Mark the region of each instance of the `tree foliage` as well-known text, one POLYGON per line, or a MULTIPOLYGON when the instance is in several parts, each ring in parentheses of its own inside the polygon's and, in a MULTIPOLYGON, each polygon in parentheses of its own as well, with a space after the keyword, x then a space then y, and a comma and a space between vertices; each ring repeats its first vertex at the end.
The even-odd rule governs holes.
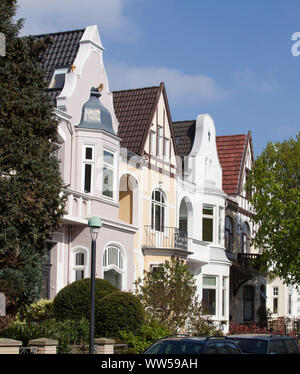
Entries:
POLYGON ((53 113, 53 105, 45 92, 46 86, 43 71, 40 64, 40 56, 49 44, 49 40, 38 41, 33 37, 18 37, 22 24, 22 20, 15 22, 13 18, 16 11, 16 0, 0 0, 0 32, 4 33, 6 38, 6 55, 0 58, 0 225, 0 289, 7 295, 7 306, 9 310, 21 303, 29 303, 35 300, 39 295, 41 287, 41 269, 45 259, 45 240, 50 238, 52 233, 61 227, 64 210, 64 198, 60 196, 63 185, 60 175, 58 162, 56 157, 57 123, 53 113))
POLYGON ((257 230, 253 242, 254 245, 262 250, 262 259, 265 269, 269 269, 270 274, 281 277, 287 284, 300 284, 300 132, 296 137, 282 142, 272 143, 270 141, 262 153, 257 159, 249 177, 247 184, 248 193, 250 197, 250 201, 254 209, 253 221, 257 226, 257 230))
POLYGON ((136 282, 136 292, 143 304, 148 316, 148 321, 155 321, 164 326, 173 333, 184 331, 194 335, 208 335, 213 334, 216 330, 214 326, 210 324, 209 318, 197 294, 197 288, 194 276, 189 270, 185 262, 179 258, 171 257, 170 261, 160 264, 154 271, 146 272, 143 279, 139 278, 136 282))

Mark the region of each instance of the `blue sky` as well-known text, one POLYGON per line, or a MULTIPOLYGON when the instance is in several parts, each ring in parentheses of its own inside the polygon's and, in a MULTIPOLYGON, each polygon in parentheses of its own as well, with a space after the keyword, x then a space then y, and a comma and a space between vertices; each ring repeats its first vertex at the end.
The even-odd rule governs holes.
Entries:
POLYGON ((38 0, 18 0, 19 8, 17 18, 26 18, 22 35, 64 31, 97 24, 104 47, 104 61, 110 83, 110 89, 115 90, 158 85, 161 81, 165 82, 173 121, 195 119, 199 113, 208 113, 213 117, 218 135, 225 135, 252 132, 255 154, 259 155, 269 141, 281 141, 297 134, 300 128, 300 56, 293 56, 291 49, 295 41, 290 40, 293 34, 300 31, 300 2, 296 0, 254 0, 248 1, 230 0, 70 0, 45 2, 38 0))

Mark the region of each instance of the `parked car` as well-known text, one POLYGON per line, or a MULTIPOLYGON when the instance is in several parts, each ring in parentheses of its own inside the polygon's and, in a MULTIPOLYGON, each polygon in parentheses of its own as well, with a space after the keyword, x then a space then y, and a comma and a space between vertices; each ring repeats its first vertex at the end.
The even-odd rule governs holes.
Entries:
POLYGON ((171 336, 160 339, 143 352, 143 354, 241 354, 240 350, 236 343, 224 336, 218 337, 214 336, 202 337, 185 336, 181 335, 177 335, 175 336, 171 336))
POLYGON ((252 354, 299 354, 299 351, 297 341, 294 337, 278 335, 266 334, 242 334, 240 335, 232 335, 226 336, 230 339, 237 344, 243 353, 252 354))

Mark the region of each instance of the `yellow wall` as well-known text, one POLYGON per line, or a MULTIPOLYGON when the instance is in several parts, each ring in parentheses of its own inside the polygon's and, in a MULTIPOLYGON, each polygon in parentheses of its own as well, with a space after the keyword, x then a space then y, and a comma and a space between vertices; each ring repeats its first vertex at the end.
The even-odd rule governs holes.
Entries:
MULTIPOLYGON (((170 139, 171 145, 171 149, 170 160, 162 160, 155 155, 154 157, 150 156, 151 160, 151 169, 148 165, 149 161, 149 156, 144 157, 145 161, 145 165, 141 168, 137 168, 131 165, 126 164, 124 161, 120 163, 120 175, 127 173, 133 175, 138 182, 139 188, 139 200, 142 205, 139 210, 140 214, 138 223, 139 227, 139 231, 135 235, 134 244, 137 253, 142 253, 142 247, 146 242, 146 236, 145 225, 151 225, 151 199, 152 193, 155 188, 160 188, 166 194, 166 226, 172 227, 176 227, 176 181, 175 177, 176 169, 176 160, 171 137, 167 115, 163 95, 161 95, 157 108, 157 112, 154 113, 151 130, 156 131, 158 124, 164 126, 164 137, 170 139), (173 175, 173 179, 170 175, 170 170, 173 175), (160 167, 163 173, 159 172, 160 167)), ((120 219, 125 220, 127 223, 129 218, 126 211, 132 202, 128 194, 123 193, 119 195, 121 199, 120 204, 120 219)), ((160 255, 158 250, 158 256, 144 256, 144 269, 148 270, 151 263, 158 263, 163 262, 170 257, 160 255)), ((135 265, 136 269, 140 269, 139 256, 135 255, 135 265)), ((149 134, 145 144, 145 152, 149 154, 149 134)), ((143 275, 138 272, 137 277, 143 275)))

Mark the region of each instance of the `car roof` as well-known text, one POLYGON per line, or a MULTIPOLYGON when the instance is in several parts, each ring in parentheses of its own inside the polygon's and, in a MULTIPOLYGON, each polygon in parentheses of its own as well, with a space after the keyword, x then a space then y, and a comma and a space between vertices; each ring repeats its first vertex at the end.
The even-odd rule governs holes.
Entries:
POLYGON ((292 338, 290 339, 294 338, 286 335, 262 334, 237 334, 235 335, 228 335, 227 337, 231 339, 234 338, 254 338, 266 340, 282 338, 286 339, 288 338, 292 338))
POLYGON ((159 339, 159 342, 166 341, 175 341, 194 342, 200 342, 202 343, 206 341, 215 340, 226 340, 228 339, 224 336, 211 336, 207 337, 199 336, 169 336, 159 339))

